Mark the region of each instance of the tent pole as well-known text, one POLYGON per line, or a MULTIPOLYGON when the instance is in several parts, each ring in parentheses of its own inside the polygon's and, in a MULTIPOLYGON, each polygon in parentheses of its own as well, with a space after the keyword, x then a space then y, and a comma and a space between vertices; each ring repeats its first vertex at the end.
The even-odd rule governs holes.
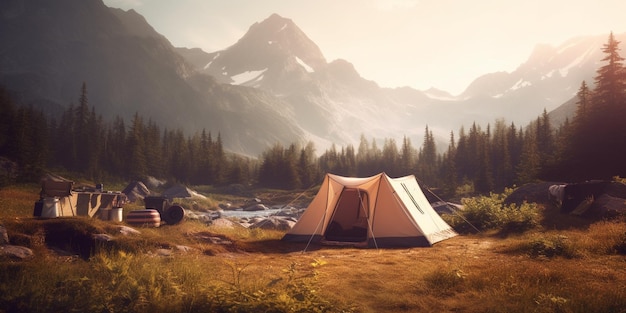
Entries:
MULTIPOLYGON (((359 188, 357 192, 359 196, 360 207, 364 212, 366 214, 366 218, 369 230, 369 232, 370 232, 376 249, 379 250, 375 236, 373 230, 372 223, 370 219, 371 214, 367 214, 363 205, 363 200, 361 197, 361 193, 359 188)), ((367 241, 367 237, 366 235, 366 239, 367 241)))
POLYGON ((438 196, 438 195, 431 191, 429 187, 425 184, 423 184, 420 180, 415 177, 419 184, 424 186, 427 190, 439 200, 442 202, 446 203, 446 206, 451 209, 454 213, 462 219, 479 233, 481 233, 482 232, 478 229, 463 216, 464 215, 459 214, 457 208, 449 204, 438 196))
MULTIPOLYGON (((311 235, 311 236, 308 241, 307 244, 302 252, 302 254, 304 254, 308 248, 312 241, 312 240, 316 233, 319 228, 321 231, 320 227, 325 219, 327 212, 325 211, 317 225, 314 232, 311 235)), ((326 208, 328 205, 328 198, 327 196, 326 203, 326 208)), ((304 191, 307 191, 313 187, 315 185, 313 185, 308 189, 304 191)), ((296 199, 301 196, 299 195, 296 199)), ((304 192, 300 194, 302 195, 304 192)), ((294 198, 294 200, 292 202, 296 200, 294 198)))
POLYGON ((302 252, 302 254, 304 254, 308 248, 312 241, 318 229, 320 229, 320 227, 325 219, 325 214, 323 214, 322 217, 318 223, 317 227, 315 228, 315 232, 312 233, 307 243, 307 244, 302 252))

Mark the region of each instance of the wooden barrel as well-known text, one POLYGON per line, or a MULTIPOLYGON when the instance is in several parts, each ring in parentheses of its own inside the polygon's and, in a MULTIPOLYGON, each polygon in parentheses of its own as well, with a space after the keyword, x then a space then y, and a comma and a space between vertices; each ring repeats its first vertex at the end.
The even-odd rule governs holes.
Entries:
POLYGON ((131 225, 137 226, 154 227, 159 227, 161 223, 161 219, 160 215, 158 211, 154 209, 146 209, 142 210, 135 210, 129 212, 126 218, 126 222, 131 225))

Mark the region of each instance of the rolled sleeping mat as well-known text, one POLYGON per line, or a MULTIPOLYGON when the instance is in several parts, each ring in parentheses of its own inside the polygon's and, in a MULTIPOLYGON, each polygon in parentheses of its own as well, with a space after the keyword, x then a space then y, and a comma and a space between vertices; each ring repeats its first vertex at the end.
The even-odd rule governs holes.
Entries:
POLYGON ((185 212, 183 207, 179 205, 172 205, 165 210, 162 215, 162 218, 167 224, 172 225, 179 223, 182 221, 185 215, 185 212))
POLYGON ((154 227, 159 227, 161 223, 161 217, 158 211, 154 209, 144 209, 142 210, 135 210, 129 212, 126 218, 126 222, 131 225, 137 226, 154 227))

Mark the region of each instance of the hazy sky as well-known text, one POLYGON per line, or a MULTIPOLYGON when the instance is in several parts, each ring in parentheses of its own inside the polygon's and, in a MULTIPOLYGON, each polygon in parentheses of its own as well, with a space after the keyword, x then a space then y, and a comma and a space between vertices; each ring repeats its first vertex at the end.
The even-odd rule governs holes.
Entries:
POLYGON ((528 58, 536 44, 550 44, 556 46, 573 37, 584 35, 608 35, 611 30, 617 34, 626 32, 626 0, 306 0, 103 0, 107 6, 135 10, 144 16, 151 25, 178 47, 198 47, 210 52, 226 48, 240 39, 253 23, 262 21, 273 13, 292 19, 320 48, 328 61, 341 58, 351 62, 362 76, 384 87, 410 86, 422 90, 434 87, 456 94, 461 93, 474 79, 483 74, 499 71, 513 71, 528 58))

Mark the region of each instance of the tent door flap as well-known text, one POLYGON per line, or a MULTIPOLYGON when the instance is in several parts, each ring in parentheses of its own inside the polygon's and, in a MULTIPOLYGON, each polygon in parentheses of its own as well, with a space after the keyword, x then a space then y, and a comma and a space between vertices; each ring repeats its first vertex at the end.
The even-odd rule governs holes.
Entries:
POLYGON ((368 215, 369 201, 368 194, 364 190, 353 188, 345 188, 342 192, 336 206, 329 224, 324 235, 325 240, 329 241, 346 242, 362 242, 367 240, 368 228, 368 215))

